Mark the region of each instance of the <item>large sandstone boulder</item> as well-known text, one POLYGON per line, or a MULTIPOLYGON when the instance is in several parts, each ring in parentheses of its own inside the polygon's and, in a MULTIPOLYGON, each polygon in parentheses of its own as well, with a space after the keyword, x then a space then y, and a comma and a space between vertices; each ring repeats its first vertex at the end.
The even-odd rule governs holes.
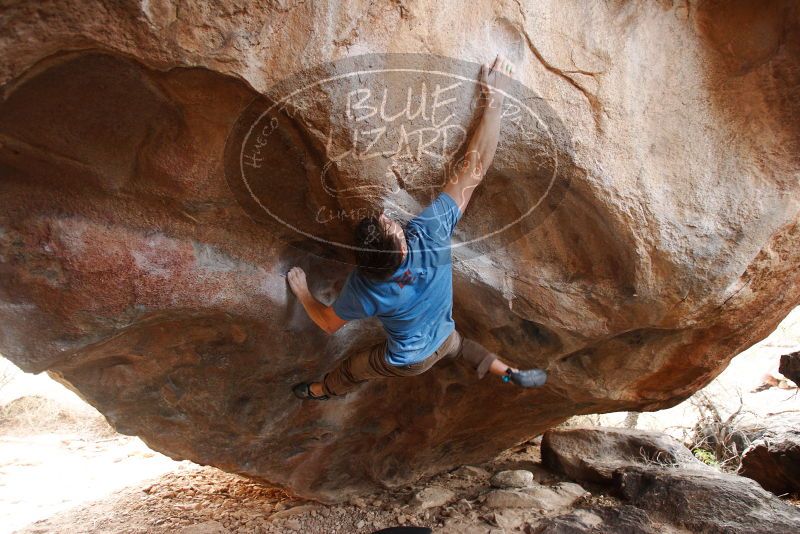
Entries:
POLYGON ((466 463, 481 461, 578 413, 657 409, 673 405, 708 383, 738 352, 764 338, 800 299, 800 128, 800 28, 797 3, 786 2, 473 2, 466 12, 461 2, 248 2, 198 3, 67 0, 5 3, 0 20, 0 352, 28 372, 48 371, 99 409, 120 432, 139 435, 156 450, 293 488, 303 495, 331 500, 466 463), (349 268, 348 234, 359 213, 386 206, 405 218, 440 186, 472 120, 478 64, 499 51, 517 63, 520 84, 513 89, 496 162, 460 225, 454 257, 455 319, 463 332, 521 367, 546 367, 552 379, 546 388, 527 392, 446 362, 414 379, 374 381, 342 400, 316 404, 298 402, 290 393, 292 383, 321 375, 347 354, 381 338, 376 323, 352 323, 330 338, 313 325, 287 290, 283 273, 295 263, 307 269, 316 295, 330 303, 349 268), (389 118, 410 89, 419 105, 425 84, 426 113, 389 118), (402 142, 394 154, 370 137, 389 131, 380 143, 402 142), (433 91, 447 87, 455 79, 451 97, 434 101, 433 91), (385 88, 391 109, 376 114, 385 88))

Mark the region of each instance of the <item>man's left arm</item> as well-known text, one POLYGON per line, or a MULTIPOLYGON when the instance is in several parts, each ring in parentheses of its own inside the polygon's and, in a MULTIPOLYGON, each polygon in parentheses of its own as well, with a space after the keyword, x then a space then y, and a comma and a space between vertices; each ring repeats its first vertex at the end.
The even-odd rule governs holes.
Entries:
POLYGON ((303 306, 309 317, 323 330, 328 334, 332 334, 342 327, 347 321, 339 317, 335 312, 331 306, 326 306, 315 298, 308 289, 305 272, 299 267, 294 267, 287 273, 287 279, 291 289, 303 306))

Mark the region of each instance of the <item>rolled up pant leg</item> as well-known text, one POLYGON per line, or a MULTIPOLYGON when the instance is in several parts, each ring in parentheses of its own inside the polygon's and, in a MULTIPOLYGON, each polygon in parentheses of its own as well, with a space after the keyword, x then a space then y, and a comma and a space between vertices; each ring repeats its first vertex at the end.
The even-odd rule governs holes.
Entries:
POLYGON ((497 355, 489 351, 484 347, 475 341, 462 337, 458 349, 455 353, 449 356, 457 360, 462 359, 476 370, 479 379, 482 379, 487 373, 493 362, 498 359, 497 355))

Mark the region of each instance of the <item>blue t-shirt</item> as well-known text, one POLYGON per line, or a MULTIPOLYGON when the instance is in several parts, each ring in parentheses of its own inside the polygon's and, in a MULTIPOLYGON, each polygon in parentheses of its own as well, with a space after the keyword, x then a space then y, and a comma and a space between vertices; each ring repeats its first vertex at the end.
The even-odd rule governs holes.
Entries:
POLYGON ((352 320, 375 316, 380 320, 388 336, 386 359, 391 365, 402 366, 422 361, 434 352, 456 327, 452 317, 452 284, 451 237, 461 214, 459 207, 447 193, 440 193, 430 205, 407 224, 405 231, 408 251, 404 261, 388 280, 374 280, 360 274, 357 269, 350 273, 342 291, 333 304, 333 309, 339 317, 345 320, 352 320))

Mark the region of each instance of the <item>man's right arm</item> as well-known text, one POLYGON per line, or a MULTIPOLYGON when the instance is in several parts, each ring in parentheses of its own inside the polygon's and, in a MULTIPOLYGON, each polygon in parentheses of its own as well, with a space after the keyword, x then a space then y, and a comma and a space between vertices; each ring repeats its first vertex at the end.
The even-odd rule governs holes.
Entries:
POLYGON ((328 334, 332 334, 348 322, 338 316, 331 306, 326 306, 315 298, 309 291, 304 271, 298 267, 294 267, 288 272, 287 277, 290 288, 301 303, 309 317, 315 323, 328 334))
POLYGON ((484 102, 483 114, 475 131, 469 140, 464 158, 444 191, 455 201, 463 214, 475 189, 479 185, 493 161, 499 139, 504 91, 508 88, 513 72, 513 65, 499 54, 492 65, 484 64, 481 71, 482 97, 484 102))

